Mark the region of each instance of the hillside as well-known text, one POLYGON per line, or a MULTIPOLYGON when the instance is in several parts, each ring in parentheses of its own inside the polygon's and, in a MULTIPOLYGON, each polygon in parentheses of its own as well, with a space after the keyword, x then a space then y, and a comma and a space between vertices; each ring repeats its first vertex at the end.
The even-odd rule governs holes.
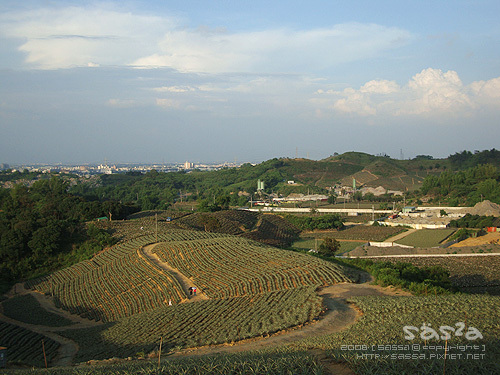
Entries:
POLYGON ((438 174, 444 170, 448 169, 451 165, 447 159, 430 159, 421 157, 409 160, 399 160, 384 156, 374 156, 369 154, 357 152, 348 152, 341 155, 334 156, 321 160, 338 165, 340 169, 345 165, 350 165, 350 168, 358 168, 357 172, 343 177, 341 181, 343 185, 352 185, 352 179, 355 178, 357 182, 357 186, 363 185, 369 187, 376 187, 381 186, 386 189, 391 190, 408 190, 412 191, 418 189, 428 175, 438 174))
POLYGON ((186 229, 203 230, 212 232, 232 234, 257 241, 269 245, 283 247, 288 246, 299 237, 300 230, 279 216, 239 210, 227 210, 213 213, 195 213, 181 218, 174 223, 181 228, 186 229))
MULTIPOLYGON (((317 287, 352 281, 356 276, 342 266, 307 255, 271 247, 248 239, 225 234, 166 228, 157 235, 143 235, 120 243, 100 253, 90 260, 84 261, 47 276, 27 282, 24 286, 38 295, 42 293, 60 309, 79 316, 89 323, 67 326, 60 334, 77 342, 80 349, 76 357, 78 361, 135 355, 140 350, 151 351, 157 347, 158 336, 165 337, 165 348, 221 343, 267 334, 304 323, 318 316, 323 308, 315 291, 317 287), (188 286, 197 286, 198 294, 190 295, 188 286), (196 322, 195 330, 190 322, 196 322), (106 341, 96 345, 102 338, 106 341)), ((17 298, 17 305, 37 303, 33 300, 17 298)))
POLYGON ((271 246, 284 247, 288 246, 299 237, 300 230, 279 216, 241 210, 226 210, 215 212, 175 213, 177 212, 157 210, 142 212, 129 216, 129 220, 101 223, 101 227, 109 229, 115 238, 122 240, 128 240, 147 234, 154 235, 157 227, 161 231, 175 229, 181 229, 215 233, 229 234, 254 240, 271 246))

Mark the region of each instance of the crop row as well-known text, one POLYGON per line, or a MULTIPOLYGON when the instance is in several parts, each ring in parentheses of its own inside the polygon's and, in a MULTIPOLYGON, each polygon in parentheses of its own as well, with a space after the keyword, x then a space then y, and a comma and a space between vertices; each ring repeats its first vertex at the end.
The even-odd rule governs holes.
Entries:
POLYGON ((122 242, 100 253, 90 260, 83 261, 49 275, 26 282, 25 286, 30 289, 36 289, 50 294, 53 287, 60 283, 64 283, 93 271, 100 267, 110 263, 136 251, 146 245, 159 241, 181 241, 185 239, 200 239, 220 237, 222 235, 218 234, 180 230, 171 230, 162 233, 158 233, 157 239, 155 235, 146 235, 122 242))
POLYGON ((261 215, 261 218, 258 223, 256 230, 242 234, 242 237, 252 239, 273 246, 288 246, 299 237, 300 230, 286 220, 276 215, 269 214, 261 215))
POLYGON ((221 238, 160 243, 153 250, 162 260, 196 282, 199 287, 209 296, 215 298, 221 298, 288 289, 312 285, 328 285, 338 282, 351 281, 340 266, 306 255, 265 246, 249 240, 235 237, 231 238, 221 238))
POLYGON ((124 318, 105 328, 96 328, 64 331, 64 335, 78 342, 81 349, 78 360, 97 359, 112 355, 123 357, 133 355, 139 351, 150 352, 157 348, 161 336, 164 348, 200 346, 209 344, 228 343, 251 337, 268 334, 312 320, 322 311, 321 299, 315 294, 313 286, 290 290, 249 296, 224 299, 214 299, 163 307, 149 312, 124 318), (107 346, 96 346, 95 342, 104 342, 107 346))
MULTIPOLYGON (((53 296, 57 306, 90 319, 106 321, 110 321, 151 309, 167 304, 170 300, 176 304, 186 297, 177 280, 143 255, 140 246, 154 241, 151 237, 146 236, 140 241, 139 239, 116 246, 95 257, 90 261, 80 263, 31 284, 30 286, 40 291, 53 296)), ((171 237, 165 236, 158 238, 165 240, 171 237)))
POLYGON ((56 357, 60 345, 55 341, 35 332, 26 329, 15 325, 0 321, 0 347, 7 347, 7 353, 6 357, 8 362, 20 362, 35 366, 44 366, 44 362, 43 347, 49 363, 56 357))
MULTIPOLYGON (((51 368, 50 375, 102 375, 106 374, 119 375, 134 375, 138 374, 147 375, 222 375, 275 374, 303 374, 320 375, 325 373, 321 364, 314 355, 306 352, 292 352, 285 349, 276 352, 221 354, 207 356, 193 357, 189 356, 177 358, 170 358, 159 366, 156 361, 136 361, 132 362, 124 361, 117 364, 104 366, 84 366, 51 368)), ((24 374, 35 375, 47 375, 47 371, 43 369, 31 369, 27 371, 13 370, 5 370, 5 375, 20 375, 24 374)))
POLYGON ((500 297, 456 294, 447 296, 407 297, 368 296, 350 298, 349 301, 355 304, 363 311, 362 319, 342 332, 324 336, 311 337, 306 340, 292 344, 297 349, 320 349, 329 351, 333 361, 347 362, 350 368, 357 374, 496 374, 500 373, 500 344, 498 340, 500 333, 500 325, 498 320, 500 308, 500 297), (445 337, 441 327, 446 327, 449 337, 445 337), (407 329, 414 337, 407 334, 404 327, 414 327, 407 329), (472 328, 476 329, 482 337, 474 334, 472 328), (446 365, 444 361, 446 349, 447 358, 446 365))

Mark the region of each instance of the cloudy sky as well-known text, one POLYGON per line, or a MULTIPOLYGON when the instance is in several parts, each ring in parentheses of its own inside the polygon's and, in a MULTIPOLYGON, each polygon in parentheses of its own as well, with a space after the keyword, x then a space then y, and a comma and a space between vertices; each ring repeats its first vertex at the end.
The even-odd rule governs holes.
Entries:
POLYGON ((500 4, 498 0, 411 1, 407 0, 383 1, 263 1, 257 0, 115 1, 1 0, 0 5, 0 163, 57 163, 212 161, 260 161, 275 157, 307 157, 320 160, 336 152, 356 151, 410 158, 422 153, 444 158, 458 151, 500 148, 500 4))

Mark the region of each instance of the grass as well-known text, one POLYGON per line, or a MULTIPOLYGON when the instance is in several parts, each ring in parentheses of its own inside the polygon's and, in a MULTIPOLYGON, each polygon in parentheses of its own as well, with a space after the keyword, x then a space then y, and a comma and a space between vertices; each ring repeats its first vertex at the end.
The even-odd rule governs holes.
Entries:
POLYGON ((302 233, 300 237, 305 238, 310 237, 317 238, 332 237, 338 240, 351 240, 363 242, 372 241, 376 241, 381 242, 399 233, 406 231, 406 228, 398 227, 372 226, 366 225, 354 225, 339 231, 334 230, 332 231, 308 232, 302 233))
POLYGON ((437 247, 443 241, 456 231, 454 229, 422 229, 412 233, 401 239, 395 242, 399 244, 423 248, 428 247, 437 247))

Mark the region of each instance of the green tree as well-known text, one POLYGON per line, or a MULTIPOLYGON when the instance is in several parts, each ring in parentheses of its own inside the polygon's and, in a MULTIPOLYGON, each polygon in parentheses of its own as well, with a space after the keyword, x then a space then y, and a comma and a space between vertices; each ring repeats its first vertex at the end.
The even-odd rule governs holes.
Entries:
POLYGON ((319 253, 323 255, 331 256, 335 255, 336 252, 340 250, 340 246, 341 246, 340 242, 334 238, 327 237, 320 246, 318 250, 319 253))
POLYGON ((200 214, 198 218, 198 223, 204 227, 205 232, 213 232, 218 231, 216 230, 220 228, 220 224, 216 217, 213 216, 209 214, 200 214))

